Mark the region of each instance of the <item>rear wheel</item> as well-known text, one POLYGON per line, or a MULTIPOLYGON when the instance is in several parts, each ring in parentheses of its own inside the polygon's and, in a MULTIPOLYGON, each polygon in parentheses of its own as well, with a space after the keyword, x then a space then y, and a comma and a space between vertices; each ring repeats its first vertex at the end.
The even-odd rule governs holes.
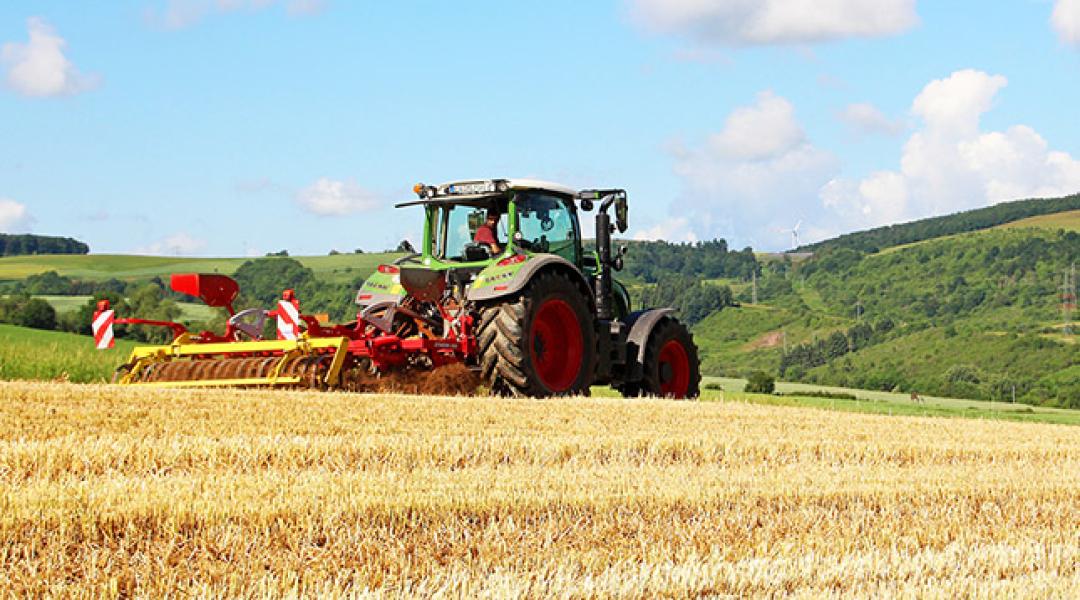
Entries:
POLYGON ((583 292, 569 278, 552 271, 539 273, 522 293, 514 297, 482 307, 478 334, 481 374, 495 394, 540 397, 587 394, 593 375, 596 357, 595 340, 591 314, 583 292))
POLYGON ((673 318, 666 318, 659 322, 651 333, 646 344, 643 363, 643 376, 641 381, 628 384, 621 388, 623 395, 629 397, 642 395, 675 398, 696 398, 700 393, 700 367, 697 349, 690 332, 683 324, 673 318))

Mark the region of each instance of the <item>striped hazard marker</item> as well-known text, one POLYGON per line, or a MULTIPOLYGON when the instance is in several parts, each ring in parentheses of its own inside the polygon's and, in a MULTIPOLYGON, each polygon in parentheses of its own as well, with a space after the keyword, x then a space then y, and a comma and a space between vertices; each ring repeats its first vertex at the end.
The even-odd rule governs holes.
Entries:
POLYGON ((295 340, 299 338, 299 323, 300 319, 299 308, 292 302, 285 300, 281 300, 276 314, 277 335, 278 339, 295 340))
POLYGON ((113 325, 115 318, 115 311, 111 309, 97 312, 92 323, 92 328, 96 349, 103 350, 113 348, 115 344, 114 339, 113 325))

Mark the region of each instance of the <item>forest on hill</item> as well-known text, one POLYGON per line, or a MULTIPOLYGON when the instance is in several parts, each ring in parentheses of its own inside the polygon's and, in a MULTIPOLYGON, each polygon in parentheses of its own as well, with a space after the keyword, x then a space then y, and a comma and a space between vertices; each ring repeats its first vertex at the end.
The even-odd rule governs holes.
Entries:
POLYGON ((825 241, 800 246, 796 252, 818 252, 837 249, 849 249, 864 253, 874 253, 886 248, 951 235, 985 229, 1030 217, 1080 209, 1080 194, 1060 198, 1044 199, 1030 199, 1005 202, 983 208, 845 234, 825 241))
POLYGON ((45 254, 88 254, 90 249, 87 244, 69 237, 46 236, 29 234, 6 234, 0 233, 0 256, 11 256, 45 254))

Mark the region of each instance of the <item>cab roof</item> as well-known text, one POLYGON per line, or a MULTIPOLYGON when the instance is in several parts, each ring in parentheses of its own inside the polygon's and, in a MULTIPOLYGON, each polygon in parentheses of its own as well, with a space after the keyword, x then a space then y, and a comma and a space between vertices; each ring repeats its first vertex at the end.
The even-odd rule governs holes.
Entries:
POLYGON ((560 184, 536 179, 526 178, 490 179, 473 179, 452 181, 435 186, 424 186, 420 183, 416 189, 428 190, 421 199, 400 203, 394 206, 401 207, 428 204, 457 204, 489 199, 500 196, 508 190, 538 190, 573 197, 579 192, 573 188, 560 184), (480 188, 467 191, 458 191, 453 188, 480 188))
MULTIPOLYGON (((578 190, 561 184, 537 179, 525 178, 510 178, 505 180, 511 189, 519 190, 532 189, 552 192, 567 195, 576 195, 578 190)), ((453 184, 477 180, 463 180, 459 182, 448 182, 438 186, 440 189, 453 184)))

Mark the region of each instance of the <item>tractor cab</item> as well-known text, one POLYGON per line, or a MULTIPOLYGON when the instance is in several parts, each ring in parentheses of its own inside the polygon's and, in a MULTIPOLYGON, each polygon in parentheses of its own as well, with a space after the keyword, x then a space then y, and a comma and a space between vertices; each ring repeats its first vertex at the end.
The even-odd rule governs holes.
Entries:
POLYGON ((582 264, 581 236, 574 190, 560 185, 534 180, 509 179, 451 183, 438 186, 416 185, 414 189, 420 199, 397 206, 423 206, 425 210, 425 225, 421 257, 424 265, 434 268, 455 268, 463 265, 482 266, 500 259, 520 254, 546 253, 560 256, 579 268, 582 264))

